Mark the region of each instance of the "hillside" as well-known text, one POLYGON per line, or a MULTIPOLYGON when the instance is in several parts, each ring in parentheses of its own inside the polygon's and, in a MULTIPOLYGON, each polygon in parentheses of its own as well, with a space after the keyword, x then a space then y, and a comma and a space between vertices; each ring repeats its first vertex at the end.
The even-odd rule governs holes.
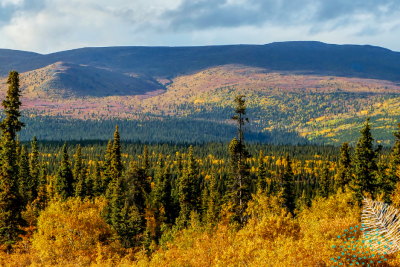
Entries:
MULTIPOLYGON (((142 127, 140 132, 155 132, 154 137, 146 136, 147 141, 158 139, 180 141, 199 140, 227 140, 234 131, 230 129, 223 130, 226 135, 208 134, 206 128, 215 129, 217 124, 231 127, 232 101, 237 94, 246 94, 248 113, 251 120, 250 130, 258 141, 279 140, 270 135, 287 131, 298 134, 290 138, 294 143, 304 139, 319 143, 338 144, 349 139, 352 144, 357 140, 358 131, 366 117, 370 115, 377 142, 389 145, 393 141, 392 133, 399 118, 400 98, 400 54, 382 48, 367 46, 347 46, 329 45, 316 42, 288 42, 258 46, 254 45, 198 47, 131 47, 85 48, 45 55, 15 51, 0 50, 0 55, 8 55, 10 64, 0 64, 0 72, 5 73, 9 65, 20 71, 24 115, 32 119, 29 132, 36 128, 35 118, 46 116, 47 123, 63 131, 63 139, 68 139, 69 128, 56 127, 63 119, 72 120, 71 131, 70 139, 89 129, 74 129, 73 125, 83 125, 79 120, 107 121, 108 128, 101 134, 97 131, 89 137, 83 134, 84 138, 102 138, 105 132, 111 132, 118 119, 126 122, 118 122, 133 130, 142 127), (189 129, 178 129, 177 120, 185 120, 185 124, 195 129, 204 128, 204 133, 194 133, 189 129), (159 137, 163 133, 169 138, 159 137)), ((0 80, 0 93, 4 95, 6 88, 6 77, 0 80)), ((48 139, 56 139, 61 136, 46 132, 41 135, 48 139)), ((136 134, 132 134, 127 140, 140 139, 136 134)))

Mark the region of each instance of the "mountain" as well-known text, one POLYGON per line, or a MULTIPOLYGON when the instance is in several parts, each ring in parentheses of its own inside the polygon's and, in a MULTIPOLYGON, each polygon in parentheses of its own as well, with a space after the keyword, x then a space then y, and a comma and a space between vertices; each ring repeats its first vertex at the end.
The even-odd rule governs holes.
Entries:
MULTIPOLYGON (((0 50, 0 58, 8 58, 0 64, 0 93, 4 96, 7 86, 5 82, 8 71, 13 68, 21 73, 23 113, 28 123, 26 134, 35 133, 45 139, 104 138, 105 133, 112 132, 115 124, 123 125, 130 133, 125 139, 148 141, 167 140, 196 142, 215 140, 228 141, 234 134, 231 118, 233 112, 232 103, 236 95, 245 93, 247 101, 247 113, 250 117, 249 136, 256 141, 287 142, 302 142, 307 141, 337 145, 344 141, 356 142, 359 130, 367 116, 371 117, 377 142, 389 146, 393 141, 393 132, 400 115, 400 54, 380 47, 348 45, 333 45, 316 42, 284 42, 265 45, 241 45, 194 47, 124 47, 84 48, 44 55, 10 50, 0 50), (47 129, 43 131, 42 118, 45 118, 47 129)), ((30 137, 21 133, 24 139, 30 137)))

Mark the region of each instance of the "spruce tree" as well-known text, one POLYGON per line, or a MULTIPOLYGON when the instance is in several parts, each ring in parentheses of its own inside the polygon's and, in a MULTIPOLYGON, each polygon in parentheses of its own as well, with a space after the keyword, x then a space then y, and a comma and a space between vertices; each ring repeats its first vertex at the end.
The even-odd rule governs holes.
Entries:
POLYGON ((219 220, 220 208, 221 200, 221 196, 219 192, 218 187, 217 175, 214 170, 212 173, 209 185, 209 195, 207 208, 206 217, 206 222, 210 225, 215 225, 219 220))
POLYGON ((282 177, 282 197, 284 201, 284 205, 287 207, 290 212, 293 212, 295 207, 295 189, 294 174, 292 168, 292 163, 291 159, 289 155, 287 155, 285 159, 285 164, 282 177))
POLYGON ((118 126, 116 126, 116 130, 114 134, 114 140, 112 149, 111 168, 111 172, 112 180, 116 181, 118 179, 123 176, 122 175, 123 168, 121 152, 121 147, 120 138, 118 130, 118 126))
POLYGON ((235 110, 236 115, 231 118, 236 121, 238 126, 238 139, 235 137, 231 142, 229 146, 230 160, 230 171, 228 183, 228 188, 226 197, 230 204, 230 206, 235 214, 235 220, 242 224, 244 223, 246 219, 244 214, 247 208, 247 203, 250 199, 250 168, 246 161, 250 156, 246 148, 244 140, 244 127, 246 120, 248 123, 248 118, 245 117, 246 111, 244 95, 240 95, 235 98, 234 102, 236 103, 235 110))
POLYGON ((28 152, 25 148, 25 146, 22 146, 19 164, 19 188, 20 194, 24 197, 25 205, 32 202, 34 200, 33 197, 32 191, 35 190, 36 192, 36 186, 33 182, 30 175, 29 161, 29 157, 28 152))
POLYGON ((326 161, 323 165, 322 172, 320 178, 318 193, 319 196, 326 198, 328 198, 330 189, 330 181, 329 166, 327 162, 326 161))
POLYGON ((102 188, 102 183, 101 176, 100 167, 97 160, 95 162, 92 180, 93 182, 93 195, 95 196, 99 196, 103 193, 102 188))
POLYGON ((376 172, 378 169, 377 164, 377 160, 380 147, 376 149, 373 148, 373 138, 371 132, 371 127, 369 123, 369 118, 367 118, 364 128, 360 131, 362 136, 359 139, 356 145, 354 159, 354 173, 355 175, 351 186, 354 193, 354 198, 360 205, 362 200, 365 193, 369 193, 372 197, 375 197, 377 180, 376 182, 376 172))
MULTIPOLYGON (((129 169, 126 176, 127 178, 128 190, 128 194, 132 203, 136 206, 138 211, 142 217, 142 222, 145 223, 144 218, 146 203, 149 197, 151 190, 150 183, 146 176, 144 168, 139 168, 135 162, 129 169)), ((143 227, 146 225, 142 225, 143 227)))
POLYGON ((31 153, 29 165, 30 165, 30 176, 32 180, 32 199, 36 199, 37 195, 37 188, 39 184, 39 176, 40 172, 39 159, 39 153, 36 136, 34 136, 32 141, 31 144, 31 153))
POLYGON ((73 175, 72 171, 70 167, 69 158, 67 152, 67 148, 66 143, 65 143, 62 149, 62 158, 60 166, 56 176, 55 190, 58 195, 63 199, 65 199, 69 197, 74 196, 74 190, 73 181, 74 183, 73 175))
POLYGON ((77 187, 80 181, 82 180, 81 175, 83 167, 81 146, 79 144, 74 159, 75 163, 74 164, 73 174, 74 180, 74 185, 75 191, 77 191, 77 187))
POLYGON ((352 168, 351 164, 352 164, 350 156, 350 147, 348 144, 348 142, 344 142, 341 146, 340 148, 341 156, 339 160, 339 166, 338 171, 336 177, 335 190, 338 190, 340 187, 344 193, 344 191, 346 186, 351 182, 352 178, 352 168))
POLYGON ((142 167, 146 174, 148 173, 150 167, 148 153, 147 145, 144 146, 143 158, 142 167))
POLYGON ((264 161, 264 156, 262 151, 260 150, 259 158, 258 160, 257 181, 257 190, 260 190, 265 192, 267 186, 266 179, 266 167, 264 161))
POLYGON ((37 205, 40 210, 42 210, 46 207, 48 199, 47 188, 47 167, 45 162, 42 162, 40 170, 39 178, 38 183, 38 195, 36 201, 37 199, 37 205))
POLYGON ((21 103, 19 99, 20 93, 19 74, 15 71, 11 71, 7 80, 8 88, 6 99, 1 102, 4 109, 5 116, 4 120, 0 123, 1 136, 0 141, 0 195, 0 242, 6 246, 8 251, 15 242, 20 238, 19 235, 25 232, 20 228, 26 225, 26 221, 22 218, 21 213, 24 208, 24 203, 23 198, 19 192, 18 177, 18 167, 17 163, 18 157, 16 149, 16 132, 20 131, 24 124, 18 120, 21 114, 19 110, 21 103))
POLYGON ((180 178, 179 183, 179 191, 178 191, 180 206, 180 211, 178 220, 178 224, 182 227, 186 227, 189 221, 191 212, 193 211, 197 212, 199 207, 200 193, 197 176, 198 174, 198 168, 193 152, 193 146, 190 146, 189 150, 188 159, 188 166, 183 172, 180 178))
POLYGON ((105 155, 105 161, 103 166, 104 172, 102 178, 102 191, 105 192, 107 191, 110 181, 111 183, 112 177, 111 170, 112 152, 112 143, 111 138, 108 143, 105 155))
POLYGON ((388 173, 387 178, 387 183, 385 193, 389 195, 393 192, 396 187, 396 183, 400 181, 399 177, 400 165, 400 123, 397 124, 398 130, 399 131, 394 132, 394 135, 396 139, 390 155, 390 160, 388 173))

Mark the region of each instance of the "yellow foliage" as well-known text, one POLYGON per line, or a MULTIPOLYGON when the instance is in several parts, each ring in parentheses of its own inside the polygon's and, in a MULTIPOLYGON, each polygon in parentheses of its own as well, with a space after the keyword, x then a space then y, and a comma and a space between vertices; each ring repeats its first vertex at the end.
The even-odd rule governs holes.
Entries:
POLYGON ((93 260, 98 250, 98 244, 105 245, 109 243, 108 239, 112 236, 112 232, 109 226, 105 223, 100 214, 106 204, 106 200, 102 199, 80 201, 80 199, 68 199, 65 203, 58 200, 50 202, 48 206, 39 216, 37 226, 37 231, 33 236, 32 247, 37 253, 42 262, 54 263, 73 260, 84 257, 89 262, 93 260))

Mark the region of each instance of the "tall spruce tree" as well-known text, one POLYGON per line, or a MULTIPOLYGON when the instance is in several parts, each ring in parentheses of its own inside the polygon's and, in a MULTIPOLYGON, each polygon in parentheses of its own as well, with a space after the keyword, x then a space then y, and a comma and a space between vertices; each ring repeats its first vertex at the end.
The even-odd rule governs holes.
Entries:
POLYGON ((210 225, 215 225, 219 221, 220 209, 221 201, 221 197, 218 186, 217 173, 213 170, 212 169, 209 185, 209 195, 207 208, 206 215, 206 222, 210 225))
POLYGON ((400 181, 399 177, 400 165, 400 123, 397 124, 398 130, 399 131, 394 132, 394 135, 396 139, 390 155, 390 160, 388 173, 387 178, 386 194, 390 195, 394 190, 396 188, 396 184, 400 181))
POLYGON ((30 175, 32 182, 32 199, 36 199, 37 197, 37 188, 39 184, 40 167, 39 164, 39 151, 37 143, 37 139, 35 135, 31 143, 31 154, 29 163, 30 167, 30 175))
POLYGON ((184 169, 179 181, 179 192, 180 212, 178 220, 178 224, 183 227, 186 227, 190 217, 192 210, 197 212, 199 207, 200 193, 198 181, 198 168, 193 152, 193 146, 190 146, 189 150, 188 159, 188 164, 186 169, 184 169))
POLYGON ((19 192, 18 177, 18 167, 17 163, 18 157, 16 149, 16 132, 20 131, 24 124, 19 119, 21 115, 19 110, 21 105, 20 98, 20 92, 19 74, 15 71, 10 71, 7 83, 9 86, 7 92, 6 99, 1 102, 4 109, 5 116, 4 120, 0 123, 1 136, 0 143, 0 227, 0 243, 3 244, 10 250, 12 245, 19 239, 20 234, 24 233, 22 227, 26 225, 26 221, 22 217, 21 213, 24 208, 24 203, 23 198, 19 192))
POLYGON ((142 167, 146 174, 146 176, 148 172, 150 167, 148 153, 147 145, 145 145, 144 148, 143 154, 143 158, 142 167))
POLYGON ((335 181, 335 190, 337 190, 340 188, 344 191, 346 186, 351 182, 352 178, 352 167, 351 165, 352 163, 350 155, 350 147, 348 144, 348 142, 344 142, 341 146, 340 148, 341 156, 339 160, 339 166, 335 181))
POLYGON ((111 169, 112 153, 112 143, 111 139, 110 139, 107 145, 105 156, 105 159, 103 167, 104 173, 103 171, 102 182, 102 190, 104 194, 107 190, 112 179, 111 169))
POLYGON ((265 191, 267 186, 266 177, 267 176, 266 169, 263 152, 260 149, 260 152, 258 160, 257 181, 257 190, 265 191))
POLYGON ((36 192, 36 185, 32 180, 30 174, 29 161, 29 157, 28 152, 25 147, 26 146, 22 146, 19 164, 19 189, 20 193, 23 197, 25 202, 25 205, 32 202, 34 200, 32 192, 34 189, 36 192))
POLYGON ((247 208, 247 203, 250 199, 250 168, 246 161, 250 156, 246 148, 244 140, 244 127, 246 120, 248 123, 248 119, 246 116, 246 111, 244 95, 240 95, 235 98, 235 114, 232 118, 238 124, 238 138, 235 137, 230 143, 229 147, 230 159, 230 172, 228 182, 228 188, 226 197, 230 204, 230 206, 235 215, 235 220, 242 224, 244 223, 246 219, 244 214, 247 208))
POLYGON ((48 199, 47 188, 47 167, 45 162, 42 162, 40 170, 39 178, 38 183, 38 191, 37 189, 38 195, 36 199, 38 208, 41 210, 42 210, 46 207, 48 199))
POLYGON ((323 165, 322 172, 320 178, 319 184, 318 195, 325 198, 328 198, 330 189, 330 182, 329 163, 325 162, 323 165))
POLYGON ((93 182, 93 195, 96 196, 100 196, 102 193, 102 184, 100 167, 97 160, 96 159, 94 167, 92 180, 93 182))
POLYGON ((82 154, 82 150, 81 145, 78 145, 76 153, 74 159, 75 163, 74 164, 73 174, 74 180, 74 185, 75 191, 77 191, 77 187, 79 183, 82 179, 81 180, 81 175, 83 167, 82 154))
POLYGON ((55 190, 58 195, 63 199, 65 199, 69 197, 74 196, 74 184, 73 186, 74 179, 72 171, 70 167, 69 158, 67 152, 67 146, 65 142, 64 145, 62 149, 62 158, 61 163, 56 176, 55 190))
POLYGON ((377 161, 380 148, 374 149, 373 146, 373 138, 371 132, 371 127, 369 123, 369 118, 367 118, 364 128, 360 131, 361 135, 356 145, 354 159, 354 178, 352 182, 352 189, 354 192, 354 198, 360 205, 362 200, 365 193, 369 193, 373 197, 375 197, 377 180, 376 182, 376 173, 378 169, 377 165, 377 161))
POLYGON ((284 205, 287 207, 290 212, 293 212, 295 207, 295 187, 294 174, 292 168, 292 161, 289 155, 287 155, 285 159, 285 163, 283 172, 282 177, 282 197, 284 201, 284 205))

